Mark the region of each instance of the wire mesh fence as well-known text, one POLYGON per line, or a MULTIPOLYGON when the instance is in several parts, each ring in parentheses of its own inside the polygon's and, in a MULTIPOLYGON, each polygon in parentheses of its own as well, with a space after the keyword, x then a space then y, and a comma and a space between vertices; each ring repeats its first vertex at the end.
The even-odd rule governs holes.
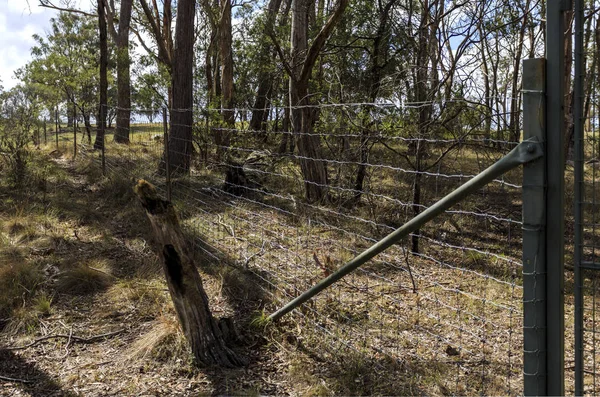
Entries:
POLYGON ((597 395, 600 391, 600 380, 598 366, 600 354, 597 348, 600 339, 598 335, 599 324, 597 315, 600 291, 597 254, 600 243, 598 239, 598 199, 599 195, 598 162, 599 139, 598 134, 598 29, 599 29, 597 13, 599 5, 597 1, 587 2, 578 1, 575 5, 576 14, 575 45, 575 109, 574 114, 575 132, 573 157, 575 172, 575 253, 575 276, 574 280, 575 300, 574 304, 575 316, 575 336, 574 341, 575 365, 569 368, 575 370, 575 392, 579 395, 597 395))
MULTIPOLYGON (((313 157, 299 153, 300 134, 290 132, 284 116, 296 109, 271 108, 262 129, 250 129, 248 120, 254 109, 235 109, 235 124, 225 125, 218 110, 194 109, 193 144, 190 172, 171 176, 172 197, 187 231, 194 236, 195 247, 208 259, 251 272, 267 299, 256 308, 270 312, 293 298, 499 159, 517 144, 508 132, 494 126, 486 131, 480 104, 464 101, 448 103, 380 104, 322 104, 313 108, 320 116, 309 136, 318 138, 320 144, 313 157), (452 124, 443 119, 422 127, 410 122, 420 107, 462 106, 460 113, 472 117, 452 124), (302 163, 320 162, 326 173, 325 184, 307 181, 302 163), (306 200, 306 192, 312 182, 325 192, 322 201, 306 200)), ((316 297, 291 316, 293 338, 329 362, 352 356, 369 368, 382 369, 397 392, 509 394, 522 394, 522 351, 521 178, 521 170, 506 174, 430 223, 401 244, 396 245, 316 297)), ((163 124, 137 112, 130 122, 129 145, 113 144, 111 130, 107 130, 105 158, 108 174, 148 179, 166 192, 163 124)), ((85 140, 79 151, 101 161, 85 140)), ((171 156, 185 156, 172 150, 178 137, 168 139, 171 156)), ((366 382, 358 374, 356 382, 366 382)))

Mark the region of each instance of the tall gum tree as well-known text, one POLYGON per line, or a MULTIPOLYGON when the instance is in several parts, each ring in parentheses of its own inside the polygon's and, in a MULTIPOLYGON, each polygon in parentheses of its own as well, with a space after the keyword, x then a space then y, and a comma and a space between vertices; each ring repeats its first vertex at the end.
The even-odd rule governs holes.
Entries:
POLYGON ((131 87, 130 66, 129 39, 132 11, 132 6, 133 0, 121 0, 118 21, 118 28, 114 23, 116 16, 116 12, 114 0, 103 0, 106 13, 109 31, 116 45, 117 63, 117 121, 116 126, 115 141, 119 143, 129 143, 131 110, 131 87))
POLYGON ((171 132, 169 138, 169 157, 173 173, 189 173, 192 149, 193 99, 193 78, 194 46, 195 32, 194 28, 195 8, 195 0, 179 0, 177 7, 177 13, 175 38, 172 65, 172 89, 171 132))
POLYGON ((105 136, 106 119, 108 96, 108 53, 107 26, 105 9, 103 0, 98 0, 97 3, 98 19, 100 46, 100 54, 99 71, 100 75, 99 96, 99 103, 97 120, 98 130, 94 145, 95 150, 104 148, 105 136))
POLYGON ((309 32, 309 17, 313 8, 313 0, 293 0, 291 5, 292 15, 291 38, 290 37, 291 51, 290 63, 286 61, 283 51, 273 32, 271 35, 280 57, 289 76, 289 101, 291 109, 291 120, 300 159, 300 164, 305 184, 305 195, 307 200, 312 203, 327 200, 328 182, 327 165, 322 156, 320 136, 311 134, 317 114, 316 109, 311 106, 309 86, 313 69, 322 50, 342 16, 349 3, 349 0, 338 0, 333 12, 312 43, 310 47, 308 46, 309 32))

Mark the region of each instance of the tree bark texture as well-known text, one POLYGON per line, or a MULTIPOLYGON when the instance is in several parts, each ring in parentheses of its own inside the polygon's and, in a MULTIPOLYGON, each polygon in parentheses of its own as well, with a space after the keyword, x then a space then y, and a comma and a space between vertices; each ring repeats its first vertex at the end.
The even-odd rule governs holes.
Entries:
POLYGON ((217 149, 219 153, 224 152, 228 150, 231 138, 231 133, 228 129, 235 129, 235 119, 233 98, 234 92, 233 77, 232 31, 232 24, 231 15, 232 11, 231 0, 221 0, 221 18, 219 32, 219 51, 221 63, 221 111, 225 129, 218 132, 217 149))
POLYGON ((121 0, 118 31, 116 35, 117 59, 117 122, 115 136, 115 141, 119 143, 129 143, 131 107, 130 57, 129 50, 129 36, 132 11, 132 0, 121 0))
POLYGON ((293 0, 292 7, 290 80, 289 91, 290 104, 292 108, 291 115, 293 130, 296 135, 296 142, 300 159, 300 164, 305 183, 305 191, 306 199, 311 202, 323 201, 327 198, 328 186, 327 165, 322 156, 320 137, 311 134, 316 115, 315 109, 310 107, 309 92, 309 84, 312 72, 321 51, 344 12, 350 0, 339 0, 336 9, 315 38, 310 47, 308 47, 309 17, 313 4, 311 0, 293 0))
MULTIPOLYGON (((258 79, 258 87, 252 111, 252 115, 250 125, 250 129, 256 131, 262 131, 266 130, 266 122, 268 113, 269 97, 271 95, 275 73, 266 67, 261 69, 258 79)), ((265 33, 268 35, 273 28, 277 14, 281 6, 282 0, 270 0, 266 10, 267 16, 267 20, 265 23, 265 33)), ((260 54, 261 63, 268 65, 271 61, 272 47, 269 42, 265 40, 261 45, 260 54)))
POLYGON ((100 49, 100 60, 99 65, 100 71, 99 104, 97 125, 98 129, 94 145, 94 149, 101 149, 104 145, 105 139, 106 117, 108 94, 108 44, 106 16, 103 0, 98 0, 97 3, 99 27, 100 49))
POLYGON ((209 307, 208 298, 203 288, 202 280, 196 268, 190 247, 183 235, 177 216, 171 203, 159 198, 154 186, 141 179, 134 189, 150 221, 156 241, 160 246, 164 273, 167 281, 168 287, 180 324, 189 343, 193 354, 199 364, 203 366, 217 365, 227 367, 234 367, 244 365, 243 360, 227 347, 219 322, 213 317, 209 307))
POLYGON ((179 0, 177 8, 177 12, 172 81, 173 108, 171 110, 171 133, 169 139, 169 155, 172 173, 189 173, 192 149, 193 99, 193 69, 195 0, 179 0))

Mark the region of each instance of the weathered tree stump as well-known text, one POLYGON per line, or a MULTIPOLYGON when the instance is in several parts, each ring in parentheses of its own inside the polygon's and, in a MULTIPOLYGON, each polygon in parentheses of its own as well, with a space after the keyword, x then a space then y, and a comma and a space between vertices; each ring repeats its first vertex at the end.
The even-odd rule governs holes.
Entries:
POLYGON ((202 281, 194 262, 190 247, 183 235, 176 213, 171 203, 161 199, 158 195, 154 186, 144 180, 140 180, 134 189, 145 209, 152 226, 155 237, 161 248, 161 253, 163 260, 163 268, 172 300, 180 323, 194 355, 199 364, 205 366, 217 365, 228 367, 232 367, 244 365, 244 361, 230 349, 226 345, 225 338, 220 326, 223 322, 214 318, 209 308, 208 298, 203 288, 202 281))

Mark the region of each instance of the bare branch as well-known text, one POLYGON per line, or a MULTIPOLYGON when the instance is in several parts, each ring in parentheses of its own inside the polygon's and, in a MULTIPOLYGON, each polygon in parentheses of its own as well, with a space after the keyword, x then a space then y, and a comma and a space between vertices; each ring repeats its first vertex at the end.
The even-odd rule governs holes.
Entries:
POLYGON ((112 9, 108 1, 106 0, 99 0, 104 2, 105 12, 106 19, 108 24, 109 30, 115 44, 118 40, 118 34, 115 27, 114 23, 115 19, 115 13, 114 9, 112 9))
POLYGON ((36 339, 32 342, 23 346, 7 347, 0 347, 0 351, 8 351, 23 350, 36 345, 41 342, 50 339, 62 338, 63 339, 69 339, 73 342, 84 343, 91 343, 101 339, 113 336, 121 333, 125 331, 125 329, 121 329, 116 331, 93 336, 86 338, 72 335, 58 334, 49 335, 36 339))
POLYGON ((39 0, 39 6, 60 11, 79 14, 84 15, 90 17, 97 17, 97 15, 92 13, 86 12, 82 10, 71 8, 66 7, 62 7, 55 5, 52 1, 48 0, 39 0))

